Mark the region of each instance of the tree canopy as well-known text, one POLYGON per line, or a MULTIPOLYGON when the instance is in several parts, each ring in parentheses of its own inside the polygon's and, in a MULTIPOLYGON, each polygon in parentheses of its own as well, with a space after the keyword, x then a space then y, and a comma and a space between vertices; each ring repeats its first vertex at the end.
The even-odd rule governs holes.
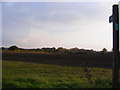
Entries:
POLYGON ((12 50, 18 50, 19 48, 18 47, 14 45, 15 46, 11 46, 7 49, 12 50))

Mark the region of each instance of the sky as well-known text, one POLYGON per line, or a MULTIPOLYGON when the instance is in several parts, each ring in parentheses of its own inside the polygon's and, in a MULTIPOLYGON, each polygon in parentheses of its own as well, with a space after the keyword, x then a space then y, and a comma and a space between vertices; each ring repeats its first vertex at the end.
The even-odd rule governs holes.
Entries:
POLYGON ((105 48, 109 50, 112 50, 112 24, 109 23, 109 16, 112 15, 112 8, 113 2, 2 2, 2 46, 7 47, 14 45, 15 45, 22 48, 37 48, 48 47, 52 47, 59 48, 57 47, 72 48, 76 47, 80 48, 97 50, 99 51, 105 48))

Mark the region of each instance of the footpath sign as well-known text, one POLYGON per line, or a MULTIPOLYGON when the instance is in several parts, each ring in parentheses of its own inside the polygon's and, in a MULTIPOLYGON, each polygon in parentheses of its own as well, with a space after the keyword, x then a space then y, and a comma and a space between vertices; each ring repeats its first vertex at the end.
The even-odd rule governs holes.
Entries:
POLYGON ((113 5, 112 10, 112 16, 110 16, 109 21, 112 22, 113 22, 113 61, 112 68, 113 66, 112 73, 112 87, 115 88, 119 88, 119 60, 120 62, 119 58, 119 54, 120 48, 119 50, 120 41, 119 43, 120 34, 119 36, 120 32, 119 34, 120 28, 119 24, 120 20, 120 18, 119 18, 120 16, 119 12, 120 14, 120 8, 119 10, 120 6, 120 1, 119 4, 115 5, 117 4, 113 5))

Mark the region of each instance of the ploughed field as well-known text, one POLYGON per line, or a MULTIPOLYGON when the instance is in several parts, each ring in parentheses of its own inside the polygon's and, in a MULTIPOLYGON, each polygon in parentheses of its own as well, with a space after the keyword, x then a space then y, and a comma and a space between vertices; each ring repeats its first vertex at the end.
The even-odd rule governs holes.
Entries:
POLYGON ((33 62, 37 63, 48 64, 58 65, 67 66, 82 67, 96 67, 111 68, 112 66, 113 56, 112 58, 112 53, 104 54, 87 55, 76 54, 66 55, 68 54, 64 55, 66 54, 48 54, 32 53, 4 53, 2 54, 2 58, 3 60, 18 61, 33 62))

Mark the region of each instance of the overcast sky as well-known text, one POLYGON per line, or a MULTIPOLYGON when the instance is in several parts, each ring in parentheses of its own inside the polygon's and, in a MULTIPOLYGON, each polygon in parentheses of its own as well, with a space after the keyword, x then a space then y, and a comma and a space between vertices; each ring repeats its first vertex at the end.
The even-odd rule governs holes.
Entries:
POLYGON ((106 47, 109 51, 110 50, 112 49, 112 24, 109 24, 109 16, 112 15, 112 5, 115 3, 109 2, 58 2, 9 2, 3 2, 2 5, 2 46, 7 46, 16 45, 22 48, 34 48, 51 47, 55 47, 74 48, 75 47, 88 49, 101 50, 106 47))

